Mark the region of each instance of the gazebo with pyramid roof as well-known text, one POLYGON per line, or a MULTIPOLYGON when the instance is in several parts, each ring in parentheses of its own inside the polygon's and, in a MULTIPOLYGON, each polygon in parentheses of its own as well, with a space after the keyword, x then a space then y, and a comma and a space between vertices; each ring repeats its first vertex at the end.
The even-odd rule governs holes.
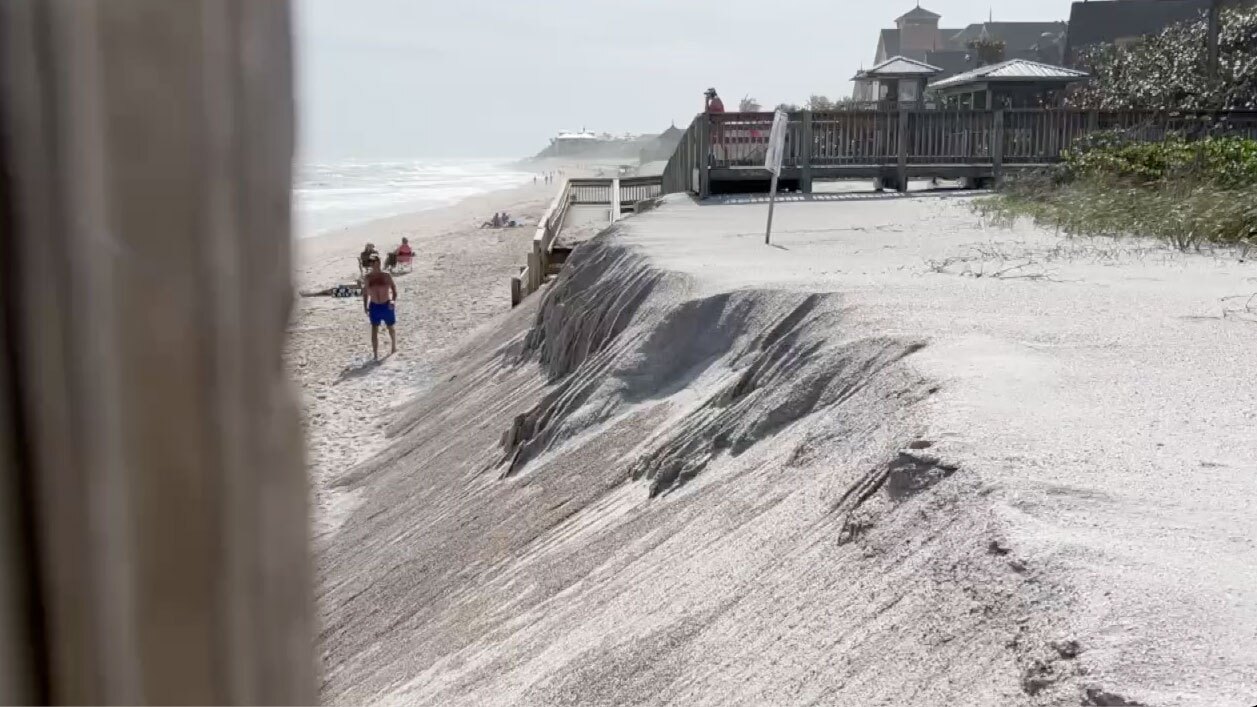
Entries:
POLYGON ((879 87, 877 93, 879 102, 894 103, 916 103, 918 107, 923 107, 926 86, 931 78, 944 71, 940 68, 917 60, 902 56, 894 56, 872 68, 858 72, 852 81, 876 82, 879 87))

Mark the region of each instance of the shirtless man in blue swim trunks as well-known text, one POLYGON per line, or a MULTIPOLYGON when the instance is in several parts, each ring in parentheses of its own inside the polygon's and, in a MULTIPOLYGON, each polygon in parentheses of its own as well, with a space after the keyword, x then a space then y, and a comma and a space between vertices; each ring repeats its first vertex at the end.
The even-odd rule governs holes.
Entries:
POLYGON ((396 352, 395 319, 395 311, 394 304, 397 298, 397 291, 393 278, 389 274, 381 271, 379 255, 370 256, 369 271, 364 281, 363 296, 364 310, 367 314, 371 324, 373 356, 378 362, 378 330, 381 322, 387 327, 391 344, 391 354, 396 352))

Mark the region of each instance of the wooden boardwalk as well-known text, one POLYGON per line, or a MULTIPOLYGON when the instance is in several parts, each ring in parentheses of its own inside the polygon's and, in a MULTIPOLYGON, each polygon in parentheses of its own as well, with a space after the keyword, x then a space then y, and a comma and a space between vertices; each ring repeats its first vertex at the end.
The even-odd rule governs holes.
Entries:
MULTIPOLYGON (((904 189, 910 178, 964 179, 976 184, 998 181, 1004 174, 1055 163, 1079 138, 1098 133, 1110 134, 1121 140, 1156 141, 1175 134, 1190 138, 1210 134, 1237 134, 1257 138, 1257 112, 1208 113, 1185 111, 1094 111, 1042 109, 959 110, 941 109, 903 110, 880 109, 827 112, 802 111, 790 114, 781 178, 782 188, 811 193, 814 180, 869 178, 888 188, 904 189)), ((664 193, 691 192, 703 197, 713 194, 767 191, 768 176, 763 164, 773 113, 728 113, 696 116, 664 171, 664 193)))
MULTIPOLYGON (((789 115, 780 190, 811 194, 817 180, 870 179, 880 188, 906 191, 909 180, 925 178, 962 179, 969 187, 995 184, 1006 174, 1060 162, 1065 152, 1086 136, 1103 134, 1117 140, 1157 141, 1176 136, 1192 139, 1208 135, 1239 135, 1257 138, 1257 112, 1141 111, 1090 111, 1055 109, 999 109, 993 110, 907 109, 885 108, 823 112, 800 111, 789 115)), ((536 230, 527 264, 511 281, 512 305, 516 305, 558 271, 574 243, 560 238, 565 228, 583 235, 598 232, 597 223, 614 223, 639 202, 663 194, 689 192, 705 199, 713 195, 767 193, 770 176, 763 166, 773 114, 767 113, 700 114, 692 121, 661 176, 566 180, 536 230)))
POLYGON ((576 178, 565 180, 537 227, 527 265, 521 268, 519 273, 511 278, 511 294, 512 306, 516 306, 529 294, 537 290, 550 277, 557 274, 574 244, 568 239, 562 239, 565 229, 578 229, 582 235, 595 234, 602 229, 597 224, 608 225, 633 212, 638 203, 662 195, 662 176, 648 177, 600 178, 576 178))

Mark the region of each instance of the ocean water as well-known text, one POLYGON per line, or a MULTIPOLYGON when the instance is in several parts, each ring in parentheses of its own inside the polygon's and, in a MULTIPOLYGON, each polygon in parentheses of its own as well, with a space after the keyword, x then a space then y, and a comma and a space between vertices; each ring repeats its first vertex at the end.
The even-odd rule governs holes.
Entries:
POLYGON ((448 206, 470 196, 531 183, 534 174, 520 171, 505 160, 401 160, 397 161, 348 161, 305 164, 296 171, 294 193, 294 228, 298 237, 306 237, 385 217, 448 206))

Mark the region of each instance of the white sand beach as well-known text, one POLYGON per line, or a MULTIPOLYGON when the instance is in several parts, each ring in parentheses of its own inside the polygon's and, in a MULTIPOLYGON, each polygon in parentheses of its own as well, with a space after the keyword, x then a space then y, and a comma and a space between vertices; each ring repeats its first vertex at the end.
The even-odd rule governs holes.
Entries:
MULTIPOLYGON (((320 545, 324 701, 339 704, 714 704, 1216 705, 1249 702, 1257 683, 1257 659, 1248 647, 1257 631, 1257 384, 1250 365, 1257 346, 1257 265, 1226 254, 1183 254, 1140 241, 1070 240, 1025 224, 1009 231, 984 226, 961 198, 850 198, 778 205, 775 245, 762 244, 763 205, 703 206, 674 197, 577 249, 558 280, 509 313, 501 278, 517 263, 524 235, 467 232, 490 256, 423 241, 419 276, 401 280, 404 296, 444 325, 418 323, 402 339, 407 355, 337 384, 364 356, 361 341, 314 338, 359 314, 349 303, 305 300, 298 318, 293 360, 308 391, 319 479, 356 501, 320 545), (381 418, 376 403, 427 386, 423 393, 381 418), (432 356, 407 345, 432 336, 432 356), (348 447, 331 434, 359 435, 348 447)), ((519 194, 519 211, 540 207, 540 194, 519 194)), ((349 258, 362 235, 343 241, 349 258)))
MULTIPOLYGON (((399 352, 377 364, 372 362, 369 329, 360 298, 298 297, 295 302, 288 349, 289 368, 302 393, 311 472, 317 498, 316 530, 320 535, 336 525, 352 505, 353 498, 328 494, 324 481, 329 474, 341 473, 379 451, 386 441, 382 426, 389 411, 431 384, 432 373, 454 345, 481 324, 510 309, 508 279, 525 261, 535 226, 558 186, 539 184, 472 197, 454 206, 385 219, 297 241, 295 281, 300 292, 316 291, 355 280, 357 255, 369 241, 383 253, 393 249, 407 236, 416 254, 411 272, 397 275, 399 352), (478 228, 493 213, 504 211, 530 225, 504 229, 478 228)), ((381 330, 381 351, 388 352, 388 338, 381 330)))

